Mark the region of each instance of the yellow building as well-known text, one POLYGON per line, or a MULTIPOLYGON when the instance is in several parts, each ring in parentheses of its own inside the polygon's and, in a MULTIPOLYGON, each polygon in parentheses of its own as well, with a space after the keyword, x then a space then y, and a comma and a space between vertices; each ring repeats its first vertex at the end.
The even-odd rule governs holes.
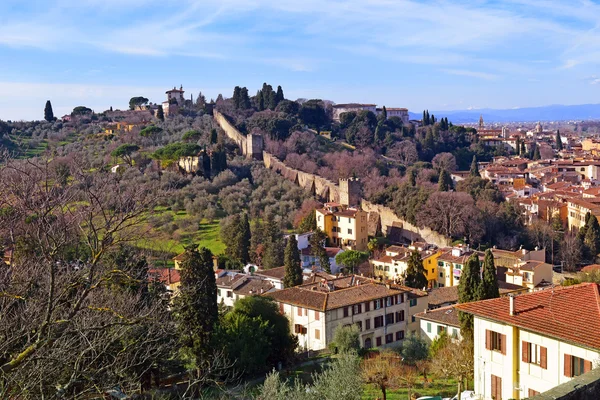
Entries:
POLYGON ((135 126, 134 124, 125 123, 119 122, 117 122, 117 130, 123 130, 121 131, 131 132, 135 126))
POLYGON ((326 203, 324 208, 315 210, 317 227, 323 231, 327 236, 332 245, 347 249, 364 251, 367 250, 368 237, 367 220, 367 213, 357 208, 352 208, 335 203, 326 203))
POLYGON ((567 200, 567 206, 568 216, 567 214, 568 227, 570 231, 577 231, 585 225, 585 217, 588 212, 597 217, 600 217, 600 199, 594 198, 572 198, 567 200))
POLYGON ((419 251, 424 268, 429 287, 437 287, 437 259, 442 254, 441 250, 432 248, 429 244, 421 242, 417 242, 408 247, 398 246, 391 246, 386 249, 385 255, 372 261, 375 276, 380 276, 385 279, 390 280, 396 280, 401 279, 408 266, 408 261, 413 250, 419 251))

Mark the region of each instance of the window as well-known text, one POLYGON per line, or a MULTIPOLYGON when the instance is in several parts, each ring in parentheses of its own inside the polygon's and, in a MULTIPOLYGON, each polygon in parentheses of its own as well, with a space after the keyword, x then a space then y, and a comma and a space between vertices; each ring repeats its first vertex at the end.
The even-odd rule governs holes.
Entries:
POLYGON ((378 299, 374 301, 374 309, 376 310, 381 308, 382 307, 382 303, 381 299, 378 299))
POLYGON ((413 314, 413 316, 411 316, 411 321, 412 323, 416 322, 416 318, 413 314))
POLYGON ((403 294, 399 294, 398 296, 397 294, 397 299, 396 299, 397 304, 402 304, 404 301, 404 296, 403 294))
POLYGON ((343 315, 344 317, 348 317, 349 315, 348 307, 344 307, 343 310, 343 315))
POLYGON ((564 356, 564 375, 568 377, 573 377, 578 376, 590 371, 592 368, 592 362, 581 358, 566 354, 564 356))
POLYGON ((410 299, 409 305, 411 306, 409 307, 413 307, 417 305, 417 299, 410 299))
POLYGON ((382 338, 381 337, 377 337, 376 340, 376 346, 381 346, 382 342, 382 338))
POLYGON ((227 291, 227 296, 228 298, 232 298, 233 296, 233 292, 231 291, 227 291))
POLYGON ((320 320, 320 312, 316 311, 315 312, 315 320, 318 321, 320 320))
POLYGON ((294 327, 294 332, 297 334, 305 335, 307 332, 307 328, 300 324, 295 324, 294 327))
POLYGON ((218 297, 221 297, 222 296, 221 291, 221 289, 218 289, 217 292, 218 297))
POLYGON ((352 234, 352 232, 353 234, 352 229, 348 228, 348 234, 352 234))
POLYGON ((388 334, 385 336, 386 344, 392 343, 394 339, 394 338, 393 334, 388 334))
POLYGON ((371 328, 371 320, 370 318, 365 320, 365 328, 366 330, 370 330, 371 328))
POLYGON ((502 378, 494 375, 491 375, 491 395, 493 399, 502 399, 502 378))
POLYGON ((427 322, 427 333, 431 333, 431 323, 429 322, 427 322))
POLYGON ((440 325, 440 326, 437 327, 437 334, 440 335, 444 332, 446 331, 446 327, 440 325))
POLYGON ((404 310, 400 310, 402 311, 396 312, 396 322, 401 322, 405 320, 405 314, 404 310))
POLYGON ((297 314, 298 316, 302 316, 302 309, 303 308, 299 307, 297 309, 297 314))
POLYGON ((497 332, 486 330, 486 342, 485 342, 487 350, 498 351, 505 355, 506 355, 506 336, 497 332))
POLYGON ((444 276, 443 272, 440 272, 439 275, 440 278, 443 278, 444 276))
POLYGON ((389 307, 393 305, 393 296, 391 296, 386 298, 386 306, 389 307))
POLYGON ((304 309, 304 316, 307 316, 308 318, 308 309, 304 309))
POLYGON ((396 332, 396 341, 403 340, 405 336, 403 330, 396 332))
POLYGON ((365 307, 365 312, 371 311, 370 310, 370 302, 366 302, 364 303, 365 307))
POLYGON ((362 305, 360 304, 356 304, 358 305, 353 305, 353 315, 356 315, 361 313, 362 311, 362 305))
POLYGON ((315 329, 314 333, 315 339, 320 340, 320 331, 319 329, 315 329))
POLYGON ((352 223, 352 219, 350 218, 348 218, 348 222, 351 223, 352 223))
POLYGON ((522 362, 540 365, 540 368, 547 369, 547 348, 531 343, 523 341, 522 344, 522 362))
POLYGON ((374 318, 374 327, 375 329, 383 326, 383 316, 378 316, 374 318))
POLYGON ((359 331, 362 331, 362 321, 357 321, 356 324, 358 327, 359 331))
POLYGON ((321 215, 317 216, 317 221, 321 221, 321 216, 319 216, 321 215))
POLYGON ((388 313, 390 314, 386 314, 385 318, 386 324, 386 326, 394 323, 394 314, 392 313, 388 313))

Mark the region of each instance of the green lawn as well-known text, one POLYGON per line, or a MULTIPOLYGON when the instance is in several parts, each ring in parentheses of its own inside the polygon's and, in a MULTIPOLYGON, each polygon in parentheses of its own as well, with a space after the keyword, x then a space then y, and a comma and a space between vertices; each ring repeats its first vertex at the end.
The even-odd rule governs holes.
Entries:
MULTIPOLYGON (((417 397, 426 396, 430 396, 453 397, 457 391, 457 382, 453 379, 438 379, 430 378, 430 382, 426 385, 421 382, 414 388, 411 390, 412 398, 417 398, 413 395, 418 393, 417 397)), ((387 400, 408 400, 408 390, 404 388, 400 389, 391 389, 387 391, 387 400)), ((381 391, 375 388, 371 385, 366 385, 362 398, 365 400, 373 400, 382 397, 381 391)), ((472 390, 472 383, 470 387, 472 390)), ((464 388, 461 390, 468 390, 464 388)))

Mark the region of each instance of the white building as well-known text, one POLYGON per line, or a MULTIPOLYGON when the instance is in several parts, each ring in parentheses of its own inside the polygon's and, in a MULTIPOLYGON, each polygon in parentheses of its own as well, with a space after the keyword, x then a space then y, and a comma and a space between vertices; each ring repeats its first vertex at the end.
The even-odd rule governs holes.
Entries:
POLYGON ((458 339, 462 338, 460 334, 460 322, 458 316, 458 312, 453 305, 423 312, 416 315, 417 320, 419 320, 419 336, 430 343, 436 339, 440 335, 444 332, 450 337, 458 339))
POLYGON ((340 122, 340 114, 347 112, 352 112, 369 111, 375 114, 377 113, 375 104, 367 104, 351 103, 346 104, 337 104, 332 106, 333 110, 333 120, 340 122))
POLYGON ((276 290, 275 286, 269 281, 260 277, 232 271, 220 270, 216 272, 217 296, 217 304, 223 304, 228 307, 233 307, 236 301, 247 296, 258 295, 264 294, 276 290))
POLYGON ((482 399, 523 399, 548 390, 590 370, 598 365, 600 354, 600 289, 597 283, 586 283, 574 286, 555 288, 514 296, 457 305, 456 308, 474 315, 474 329, 475 393, 482 399))
POLYGON ((183 106, 185 100, 183 96, 184 91, 181 85, 180 89, 173 88, 172 90, 166 91, 167 99, 162 105, 164 116, 175 115, 179 109, 179 107, 183 106))
POLYGON ((292 330, 298 337, 300 347, 309 350, 323 350, 332 342, 334 333, 338 326, 356 324, 360 330, 360 343, 363 348, 394 346, 404 339, 407 327, 408 303, 407 298, 408 290, 395 286, 386 285, 374 280, 353 275, 345 277, 306 284, 269 293, 268 296, 278 302, 281 312, 288 317, 292 330))

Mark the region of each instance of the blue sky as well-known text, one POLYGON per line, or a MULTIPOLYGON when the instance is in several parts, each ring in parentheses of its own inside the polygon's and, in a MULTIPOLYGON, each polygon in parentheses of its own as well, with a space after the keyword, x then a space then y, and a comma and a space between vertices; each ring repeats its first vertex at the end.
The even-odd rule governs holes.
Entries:
POLYGON ((154 101, 163 101, 165 89, 182 84, 187 95, 202 92, 209 98, 221 93, 230 97, 234 85, 247 86, 252 94, 265 82, 282 86, 287 98, 322 98, 338 102, 370 102, 391 107, 408 107, 411 111, 480 108, 507 108, 556 104, 600 103, 600 3, 575 0, 458 1, 378 0, 31 0, 1 0, 0 5, 0 119, 41 119, 46 98, 52 101, 56 114, 68 113, 74 106, 85 105, 99 111, 109 108, 126 108, 130 96, 143 95, 154 101))

